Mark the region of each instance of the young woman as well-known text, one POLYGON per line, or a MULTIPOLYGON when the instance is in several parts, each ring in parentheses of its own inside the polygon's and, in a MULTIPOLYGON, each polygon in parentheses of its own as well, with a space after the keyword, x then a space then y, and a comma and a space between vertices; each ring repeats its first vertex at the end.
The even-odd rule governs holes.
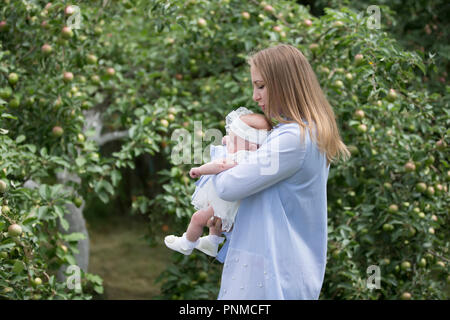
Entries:
POLYGON ((224 262, 219 299, 318 299, 322 285, 325 271, 327 246, 327 205, 326 188, 330 163, 340 157, 348 158, 350 153, 341 139, 333 111, 324 95, 309 63, 299 50, 292 46, 283 44, 262 50, 250 56, 249 62, 253 88, 253 99, 261 108, 268 119, 279 121, 261 147, 255 152, 252 161, 242 163, 213 177, 213 183, 219 197, 227 201, 241 201, 232 231, 227 235, 228 241, 219 254, 224 262))

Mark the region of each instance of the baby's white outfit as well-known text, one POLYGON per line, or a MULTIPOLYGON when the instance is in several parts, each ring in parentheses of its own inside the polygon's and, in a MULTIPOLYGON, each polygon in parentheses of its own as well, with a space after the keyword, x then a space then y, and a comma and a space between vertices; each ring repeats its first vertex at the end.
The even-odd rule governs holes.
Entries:
MULTIPOLYGON (((209 179, 202 185, 197 187, 192 197, 191 202, 195 209, 198 210, 206 209, 211 205, 214 211, 214 215, 222 220, 222 229, 227 232, 229 232, 232 226, 241 201, 226 201, 221 199, 217 194, 211 179, 209 179)), ((227 158, 234 160, 238 164, 249 157, 250 153, 255 151, 241 150, 235 153, 227 155, 227 158)))
MULTIPOLYGON (((210 178, 203 182, 197 181, 197 186, 191 199, 192 204, 196 210, 206 209, 211 205, 214 211, 214 215, 222 220, 222 229, 227 232, 231 229, 241 201, 230 202, 220 199, 217 194, 210 178)), ((225 239, 222 237, 211 235, 199 238, 196 242, 188 241, 185 232, 182 237, 178 237, 171 235, 165 237, 165 245, 171 249, 187 255, 195 248, 211 256, 216 256, 219 244, 225 239)), ((261 145, 267 137, 270 131, 264 130, 259 130, 251 127, 241 120, 240 116, 254 113, 243 106, 238 109, 229 113, 226 118, 226 125, 227 135, 231 131, 243 139, 256 144, 261 145)), ((247 159, 255 151, 241 150, 231 154, 227 154, 227 158, 234 160, 238 164, 247 159)))

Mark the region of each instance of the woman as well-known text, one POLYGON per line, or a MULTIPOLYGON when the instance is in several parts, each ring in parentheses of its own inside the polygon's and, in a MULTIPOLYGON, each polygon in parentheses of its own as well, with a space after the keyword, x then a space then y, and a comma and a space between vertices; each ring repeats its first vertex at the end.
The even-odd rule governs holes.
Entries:
POLYGON ((309 63, 299 50, 292 46, 283 44, 257 52, 250 56, 249 60, 253 89, 253 100, 257 102, 268 119, 278 121, 265 143, 254 153, 255 157, 213 177, 213 183, 219 197, 227 201, 241 200, 233 228, 219 256, 225 256, 219 299, 318 299, 322 285, 325 270, 327 245, 327 208, 326 187, 330 162, 342 156, 345 160, 350 154, 340 137, 334 114, 324 95, 309 63))

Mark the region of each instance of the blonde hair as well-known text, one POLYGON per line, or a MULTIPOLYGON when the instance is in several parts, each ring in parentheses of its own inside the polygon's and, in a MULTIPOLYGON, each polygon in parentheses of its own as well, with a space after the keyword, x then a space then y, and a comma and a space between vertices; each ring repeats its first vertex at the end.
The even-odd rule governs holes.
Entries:
POLYGON ((310 134, 315 123, 316 135, 311 135, 321 152, 326 154, 327 165, 341 156, 345 161, 350 157, 350 153, 340 136, 336 121, 334 112, 327 100, 322 90, 314 72, 308 61, 298 49, 290 45, 281 44, 250 54, 247 63, 258 70, 267 88, 267 101, 264 113, 271 123, 273 118, 280 123, 299 123, 303 143, 305 136, 305 128, 308 128, 310 134), (307 120, 308 124, 304 123, 302 119, 307 120), (283 116, 287 118, 293 120, 286 120, 283 116))

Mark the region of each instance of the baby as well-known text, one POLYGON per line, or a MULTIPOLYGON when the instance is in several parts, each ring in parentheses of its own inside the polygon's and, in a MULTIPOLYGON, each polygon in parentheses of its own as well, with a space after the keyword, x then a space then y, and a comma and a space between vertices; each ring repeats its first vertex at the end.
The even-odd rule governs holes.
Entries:
MULTIPOLYGON (((165 238, 165 245, 171 249, 187 255, 195 248, 213 257, 217 256, 218 246, 225 239, 221 236, 221 231, 210 225, 210 222, 214 216, 222 220, 222 229, 227 232, 231 230, 240 201, 228 202, 218 197, 210 177, 202 177, 198 183, 191 202, 197 210, 193 215, 186 231, 181 237, 170 235, 165 238), (204 226, 209 226, 209 236, 201 237, 204 226)), ((227 134, 222 140, 222 144, 226 144, 227 157, 214 160, 199 167, 195 167, 190 170, 190 176, 194 178, 216 174, 233 167, 249 156, 250 152, 256 151, 265 140, 272 129, 264 115, 253 113, 244 107, 240 107, 226 116, 226 128, 227 134)))

